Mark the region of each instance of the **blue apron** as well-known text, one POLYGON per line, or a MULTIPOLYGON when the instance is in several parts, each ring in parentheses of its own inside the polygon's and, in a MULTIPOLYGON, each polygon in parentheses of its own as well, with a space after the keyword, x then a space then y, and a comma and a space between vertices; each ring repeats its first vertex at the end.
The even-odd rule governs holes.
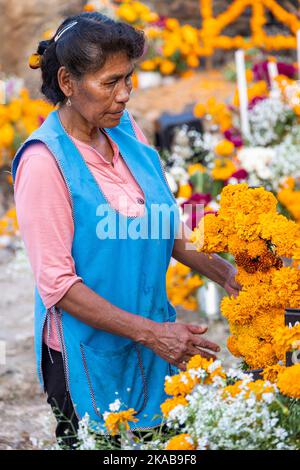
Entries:
MULTIPOLYGON (((166 274, 179 224, 179 212, 174 198, 168 186, 158 154, 153 148, 140 142, 136 137, 129 115, 126 110, 118 126, 105 130, 118 145, 121 154, 143 192, 145 199, 145 214, 140 217, 127 217, 112 208, 109 204, 79 151, 62 126, 57 111, 52 111, 40 128, 31 134, 18 151, 12 163, 12 174, 15 181, 18 165, 25 149, 34 142, 43 142, 52 153, 59 167, 70 195, 74 222, 74 235, 72 250, 76 273, 88 287, 116 306, 128 312, 148 318, 156 322, 174 322, 176 317, 175 309, 168 301, 166 293, 166 274)), ((131 424, 131 429, 145 429, 159 425, 161 421, 160 405, 167 397, 164 391, 165 376, 177 373, 178 369, 172 366, 148 348, 127 338, 118 336, 92 327, 80 321, 66 311, 55 307, 47 310, 36 287, 35 290, 35 348, 39 381, 44 388, 41 366, 43 328, 50 315, 54 315, 59 335, 67 385, 77 417, 81 419, 87 413, 98 428, 104 429, 103 413, 109 410, 109 405, 118 398, 122 404, 121 409, 135 408, 139 422, 131 424)), ((48 223, 55 223, 55 215, 48 223)))

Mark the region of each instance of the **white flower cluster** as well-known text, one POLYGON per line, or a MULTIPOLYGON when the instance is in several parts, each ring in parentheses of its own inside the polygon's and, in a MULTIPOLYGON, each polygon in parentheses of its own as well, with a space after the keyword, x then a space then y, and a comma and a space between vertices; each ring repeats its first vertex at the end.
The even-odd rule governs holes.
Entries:
POLYGON ((243 168, 249 173, 248 184, 251 186, 258 186, 262 185, 269 190, 278 191, 281 183, 285 178, 292 175, 296 178, 300 176, 300 133, 298 129, 294 129, 293 131, 284 137, 281 143, 272 147, 245 147, 238 152, 238 158, 243 168))
MULTIPOLYGON (((231 370, 227 376, 236 379, 243 380, 240 386, 241 392, 233 397, 229 395, 223 396, 224 380, 219 377, 215 377, 211 385, 197 385, 191 394, 186 397, 189 403, 187 406, 179 405, 170 412, 166 422, 170 429, 179 430, 192 436, 197 445, 197 450, 243 450, 292 449, 288 442, 288 432, 280 425, 277 411, 272 411, 270 406, 275 400, 276 387, 274 393, 267 390, 259 401, 253 392, 249 393, 248 384, 253 378, 238 371, 231 370)), ((272 385, 266 381, 266 387, 272 385)))
POLYGON ((249 113, 249 120, 251 132, 251 144, 254 146, 264 146, 276 144, 283 134, 288 132, 291 130, 290 121, 293 114, 292 109, 279 98, 272 96, 257 103, 249 113))

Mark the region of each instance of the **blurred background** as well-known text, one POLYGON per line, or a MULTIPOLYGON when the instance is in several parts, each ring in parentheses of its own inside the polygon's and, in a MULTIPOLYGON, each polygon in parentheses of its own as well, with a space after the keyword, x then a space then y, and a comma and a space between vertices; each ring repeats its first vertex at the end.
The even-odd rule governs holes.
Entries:
MULTIPOLYGON (((133 78, 134 89, 128 107, 152 144, 158 149, 165 166, 168 182, 182 210, 185 204, 204 203, 205 213, 217 212, 221 190, 225 185, 246 182, 251 186, 264 186, 278 197, 280 211, 291 219, 300 222, 300 128, 299 124, 300 108, 299 65, 300 53, 300 6, 298 1, 251 0, 193 0, 125 1, 99 0, 87 2, 82 0, 0 0, 0 295, 0 449, 42 449, 53 443, 54 422, 37 380, 33 347, 33 278, 19 233, 13 197, 11 162, 18 147, 34 129, 40 125, 53 108, 40 95, 40 73, 28 66, 29 56, 34 53, 40 40, 52 36, 62 20, 68 15, 96 10, 145 30, 148 46, 133 78)), ((222 357, 228 366, 235 361, 226 349, 227 324, 220 313, 219 305, 224 293, 222 289, 173 261, 166 277, 169 299, 177 307, 179 320, 210 324, 208 337, 222 345, 222 357)), ((198 214, 193 212, 184 220, 193 229, 199 222, 198 214)))

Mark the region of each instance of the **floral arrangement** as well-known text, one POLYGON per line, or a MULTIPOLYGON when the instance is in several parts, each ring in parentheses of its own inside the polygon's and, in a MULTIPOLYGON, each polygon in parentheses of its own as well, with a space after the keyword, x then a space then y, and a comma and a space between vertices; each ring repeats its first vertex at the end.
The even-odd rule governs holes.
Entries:
POLYGON ((300 239, 300 226, 279 214, 276 209, 277 201, 273 194, 261 188, 252 189, 245 184, 227 185, 222 192, 218 214, 207 214, 204 218, 204 240, 201 228, 195 229, 191 237, 198 250, 207 253, 228 252, 234 255, 238 270, 236 278, 242 287, 238 297, 225 297, 221 304, 221 311, 229 323, 231 335, 228 339, 228 347, 232 354, 243 359, 245 368, 257 369, 275 365, 280 361, 284 364, 286 352, 292 348, 295 341, 300 340, 300 329, 291 328, 292 341, 282 344, 279 336, 284 335, 284 308, 297 308, 300 304, 300 270, 296 267, 284 267, 281 257, 291 258, 299 251, 300 239))
POLYGON ((6 246, 8 241, 9 237, 15 236, 18 232, 18 227, 17 216, 15 207, 12 208, 8 210, 7 210, 5 214, 0 218, 0 249, 2 246, 6 246))
POLYGON ((216 48, 225 49, 225 50, 242 48, 249 49, 256 46, 268 50, 278 50, 283 49, 296 48, 296 32, 300 28, 298 18, 284 9, 274 0, 256 0, 254 3, 247 0, 236 0, 232 1, 227 9, 217 17, 213 17, 213 0, 200 0, 200 8, 203 20, 200 35, 202 39, 203 47, 203 55, 209 56, 213 54, 216 48), (229 37, 221 34, 225 27, 237 20, 247 7, 252 7, 252 14, 250 24, 252 33, 250 38, 245 38, 241 36, 229 37), (267 21, 266 12, 267 8, 278 20, 289 28, 293 34, 289 36, 282 35, 272 36, 265 34, 264 27, 267 21))
POLYGON ((159 72, 162 76, 177 75, 181 75, 199 66, 201 52, 199 30, 187 24, 181 26, 178 19, 162 17, 152 10, 146 5, 138 1, 132 0, 125 0, 116 4, 108 0, 95 0, 87 3, 84 8, 84 11, 98 11, 116 19, 127 22, 137 28, 143 29, 147 38, 147 49, 139 65, 139 69, 143 71, 159 72))
POLYGON ((182 450, 295 450, 300 448, 300 431, 299 426, 300 364, 287 368, 282 367, 276 376, 277 385, 266 379, 253 382, 252 376, 235 369, 224 370, 220 361, 207 360, 197 355, 188 362, 186 371, 165 379, 165 393, 170 396, 161 406, 163 421, 166 425, 167 431, 148 431, 147 441, 137 435, 133 436, 130 430, 130 423, 138 423, 134 409, 120 409, 124 407, 118 399, 110 405, 110 411, 105 413, 105 426, 110 435, 116 437, 113 444, 108 441, 105 431, 95 433, 87 415, 79 423, 79 441, 75 448, 77 450, 87 450, 121 448, 127 450, 182 450))
POLYGON ((168 298, 174 306, 180 306, 188 310, 196 311, 198 307, 198 303, 196 299, 195 294, 197 290, 203 283, 199 275, 193 274, 190 268, 178 262, 175 262, 169 266, 166 277, 167 292, 168 298))
POLYGON ((7 87, 8 92, 6 96, 7 100, 4 104, 0 104, 0 167, 4 165, 10 165, 11 160, 20 144, 37 128, 39 127, 52 109, 52 106, 40 99, 34 100, 30 98, 28 90, 22 88, 15 93, 12 93, 14 83, 10 80, 7 87))
MULTIPOLYGON (((239 103, 238 94, 236 90, 232 104, 218 103, 211 98, 206 104, 197 103, 194 108, 195 117, 201 118, 205 129, 202 138, 203 142, 208 143, 207 166, 211 171, 212 164, 217 168, 212 174, 213 179, 220 174, 219 169, 224 169, 224 180, 231 168, 233 173, 242 171, 250 186, 263 186, 277 195, 287 179, 293 176, 296 182, 300 176, 299 154, 300 132, 299 118, 300 112, 300 93, 298 83, 283 74, 278 76, 270 91, 267 81, 261 80, 252 82, 253 74, 250 75, 248 88, 250 136, 246 138, 242 134, 238 109, 239 103), (230 142, 234 147, 225 159, 226 150, 221 157, 221 162, 216 150, 225 146, 230 147, 230 142)), ((282 212, 295 220, 295 210, 289 213, 287 205, 282 212)), ((228 182, 234 184, 235 175, 228 177, 228 182)))

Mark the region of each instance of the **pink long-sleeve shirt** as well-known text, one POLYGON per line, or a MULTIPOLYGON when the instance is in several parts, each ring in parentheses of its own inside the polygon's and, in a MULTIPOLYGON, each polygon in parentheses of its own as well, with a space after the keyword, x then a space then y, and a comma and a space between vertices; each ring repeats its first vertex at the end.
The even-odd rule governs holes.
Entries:
MULTIPOLYGON (((34 143, 25 150, 18 167, 15 181, 14 192, 18 221, 21 234, 34 276, 38 291, 46 308, 49 309, 59 302, 72 285, 83 280, 76 274, 74 260, 71 253, 74 231, 74 227, 70 197, 62 175, 52 154, 43 143, 34 143)), ((141 216, 144 212, 144 195, 119 152, 118 146, 107 134, 113 149, 113 165, 92 147, 72 137, 73 142, 79 150, 109 203, 115 209, 127 216, 141 216)), ((60 346, 54 319, 51 313, 50 318, 50 324, 45 323, 43 334, 43 341, 52 349, 60 351, 60 346)), ((138 139, 144 143, 148 143, 143 133, 134 120, 130 115, 138 139)))

